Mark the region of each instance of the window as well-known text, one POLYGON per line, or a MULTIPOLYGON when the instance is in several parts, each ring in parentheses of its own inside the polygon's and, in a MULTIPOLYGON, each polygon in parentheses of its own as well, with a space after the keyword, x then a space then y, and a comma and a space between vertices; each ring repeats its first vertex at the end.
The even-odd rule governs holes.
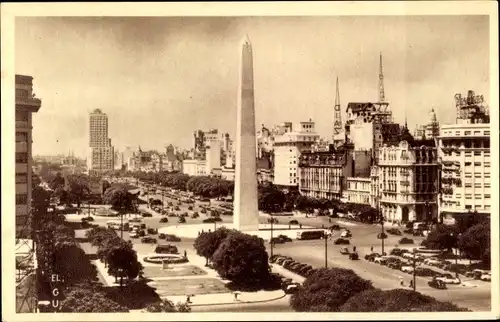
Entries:
POLYGON ((475 188, 481 188, 482 184, 479 182, 480 183, 476 182, 474 185, 475 188))
POLYGON ((18 152, 17 154, 16 152, 16 163, 27 163, 28 156, 27 153, 18 152))
POLYGON ((484 167, 490 167, 490 162, 484 162, 484 167))
POLYGON ((474 166, 481 166, 481 162, 474 162, 474 166))
POLYGON ((465 178, 472 178, 472 173, 465 173, 465 178))
POLYGON ((16 142, 21 143, 27 143, 28 139, 28 137, 27 132, 16 132, 16 142))
POLYGON ((29 95, 29 94, 28 90, 22 89, 16 89, 15 94, 16 92, 16 98, 25 99, 27 99, 29 95))
POLYGON ((465 166, 471 166, 472 163, 470 162, 465 162, 465 166))
POLYGON ((466 194, 465 197, 467 199, 471 199, 472 197, 472 195, 470 194, 466 194))
POLYGON ((28 113, 30 112, 20 111, 16 111, 15 115, 16 121, 28 121, 29 114, 28 113))
POLYGON ((490 188, 491 186, 491 184, 489 183, 484 183, 484 188, 490 188))
POLYGON ((491 197, 491 195, 489 194, 485 194, 484 197, 486 199, 490 199, 491 197))
POLYGON ((485 135, 490 135, 490 131, 488 130, 486 131, 485 129, 484 134, 485 135))
POLYGON ((481 195, 479 194, 475 194, 475 199, 481 199, 481 195))
POLYGON ((16 184, 22 184, 27 183, 27 174, 23 173, 24 174, 16 174, 16 184))
POLYGON ((472 186, 472 184, 470 183, 465 183, 465 187, 467 188, 471 188, 472 186))
POLYGON ((471 131, 466 131, 465 130, 464 135, 471 135, 471 131))
POLYGON ((480 135, 481 133, 481 131, 474 131, 474 135, 480 135))
POLYGON ((481 173, 475 172, 474 177, 477 178, 481 178, 482 177, 481 173))
POLYGON ((23 205, 27 204, 27 194, 16 194, 16 205, 23 205))

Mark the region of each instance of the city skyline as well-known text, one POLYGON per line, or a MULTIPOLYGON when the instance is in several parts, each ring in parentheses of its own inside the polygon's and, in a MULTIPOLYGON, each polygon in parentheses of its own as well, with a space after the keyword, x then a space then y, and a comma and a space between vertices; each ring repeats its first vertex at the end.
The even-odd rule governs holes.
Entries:
POLYGON ((321 137, 330 139, 333 128, 333 109, 335 102, 335 79, 339 77, 340 99, 344 121, 347 102, 374 101, 378 99, 379 53, 383 54, 385 94, 393 112, 394 121, 404 125, 405 114, 411 131, 419 124, 427 123, 429 109, 434 108, 440 124, 455 123, 454 95, 472 89, 489 101, 489 22, 487 16, 459 16, 393 17, 330 17, 132 18, 16 18, 16 73, 31 75, 35 81, 34 91, 42 100, 44 109, 33 117, 35 137, 44 137, 33 142, 33 154, 57 154, 71 149, 83 158, 86 145, 89 112, 100 107, 109 117, 109 135, 118 150, 139 145, 145 149, 161 149, 169 143, 185 148, 192 147, 192 132, 199 129, 217 128, 234 138, 238 81, 238 44, 245 34, 249 34, 254 50, 256 125, 270 126, 285 121, 298 122, 312 118, 321 137))

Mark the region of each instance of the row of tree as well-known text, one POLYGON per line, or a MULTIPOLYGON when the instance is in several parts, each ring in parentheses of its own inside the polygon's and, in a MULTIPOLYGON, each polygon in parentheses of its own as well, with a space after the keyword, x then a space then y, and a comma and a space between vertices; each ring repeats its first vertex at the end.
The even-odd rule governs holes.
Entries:
POLYGON ((360 277, 350 269, 336 268, 322 268, 314 271, 291 297, 290 302, 293 309, 300 312, 408 312, 465 311, 469 310, 460 308, 451 303, 439 301, 433 298, 411 290, 400 289, 382 290, 374 288, 371 282, 360 277))
POLYGON ((490 254, 491 250, 491 242, 490 238, 491 232, 491 226, 489 218, 485 216, 472 213, 463 215, 456 219, 455 225, 438 225, 427 237, 421 245, 430 248, 447 250, 451 252, 453 248, 458 248, 465 257, 476 260, 480 260, 486 265, 490 265, 491 258, 490 254))
POLYGON ((196 195, 202 196, 208 198, 216 198, 218 197, 232 195, 234 190, 234 182, 219 178, 215 177, 203 176, 193 176, 186 182, 186 190, 192 192, 196 195))

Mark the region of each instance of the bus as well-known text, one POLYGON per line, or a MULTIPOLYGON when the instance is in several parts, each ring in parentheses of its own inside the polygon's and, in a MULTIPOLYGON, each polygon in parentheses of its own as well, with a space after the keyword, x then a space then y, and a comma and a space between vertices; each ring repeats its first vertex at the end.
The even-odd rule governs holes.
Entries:
POLYGON ((324 237, 325 233, 325 231, 323 230, 307 230, 305 231, 297 232, 297 239, 300 240, 307 240, 320 239, 324 237))

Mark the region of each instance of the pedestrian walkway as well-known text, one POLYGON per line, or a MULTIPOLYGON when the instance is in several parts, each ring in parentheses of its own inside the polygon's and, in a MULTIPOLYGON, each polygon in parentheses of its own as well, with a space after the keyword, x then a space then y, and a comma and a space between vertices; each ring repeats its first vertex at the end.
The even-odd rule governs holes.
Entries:
MULTIPOLYGON (((191 307, 200 306, 225 305, 230 304, 239 304, 263 302, 269 302, 283 298, 286 294, 281 290, 277 290, 275 291, 242 292, 218 293, 193 295, 189 296, 190 303, 188 303, 191 307)), ((182 296, 168 296, 167 299, 175 303, 181 302, 182 303, 186 303, 188 298, 187 294, 182 296)))

